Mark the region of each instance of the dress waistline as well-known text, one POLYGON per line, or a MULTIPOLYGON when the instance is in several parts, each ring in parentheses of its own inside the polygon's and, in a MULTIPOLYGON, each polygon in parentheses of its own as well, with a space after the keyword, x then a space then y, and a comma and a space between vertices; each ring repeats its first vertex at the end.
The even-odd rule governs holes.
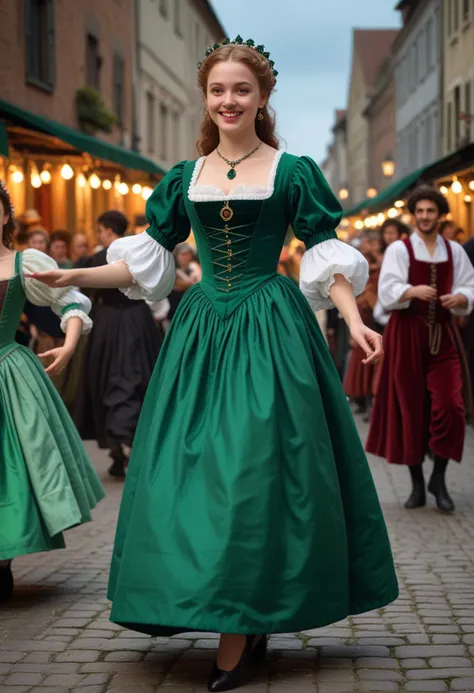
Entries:
POLYGON ((0 363, 6 358, 14 351, 21 347, 20 346, 20 345, 16 343, 10 343, 0 348, 0 363))

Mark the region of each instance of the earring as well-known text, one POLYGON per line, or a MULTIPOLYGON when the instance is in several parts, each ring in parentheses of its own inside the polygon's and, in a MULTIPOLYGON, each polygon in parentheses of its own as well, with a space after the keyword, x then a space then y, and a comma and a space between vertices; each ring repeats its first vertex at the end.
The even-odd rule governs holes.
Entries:
POLYGON ((262 109, 259 109, 258 116, 257 114, 257 119, 260 121, 264 120, 264 115, 262 109))

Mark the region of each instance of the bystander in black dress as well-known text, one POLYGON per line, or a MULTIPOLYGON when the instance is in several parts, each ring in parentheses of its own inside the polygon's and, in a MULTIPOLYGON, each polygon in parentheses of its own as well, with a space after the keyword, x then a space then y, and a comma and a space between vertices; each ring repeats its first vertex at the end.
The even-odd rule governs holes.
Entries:
MULTIPOLYGON (((116 289, 96 289, 91 296, 93 304, 91 315, 95 324, 88 338, 74 419, 83 440, 96 440, 100 448, 109 449, 113 463, 109 470, 112 476, 123 477, 134 437, 145 393, 163 340, 163 333, 154 321, 149 307, 145 301, 132 300, 116 289)), ((97 267, 107 264, 106 255, 108 250, 104 249, 91 257, 81 260, 78 267, 97 267)))

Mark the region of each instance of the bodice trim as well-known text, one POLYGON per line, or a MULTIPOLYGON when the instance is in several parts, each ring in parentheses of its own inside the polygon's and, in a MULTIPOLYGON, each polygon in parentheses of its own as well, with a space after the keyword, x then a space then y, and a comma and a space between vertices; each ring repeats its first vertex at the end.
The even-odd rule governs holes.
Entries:
POLYGON ((197 185, 197 181, 205 161, 206 157, 201 157, 196 161, 193 172, 188 191, 189 199, 193 202, 211 202, 231 200, 265 200, 271 198, 274 192, 276 175, 279 163, 284 152, 278 149, 274 157, 269 177, 267 186, 248 186, 244 184, 240 184, 226 195, 221 189, 216 186, 208 185, 197 185))

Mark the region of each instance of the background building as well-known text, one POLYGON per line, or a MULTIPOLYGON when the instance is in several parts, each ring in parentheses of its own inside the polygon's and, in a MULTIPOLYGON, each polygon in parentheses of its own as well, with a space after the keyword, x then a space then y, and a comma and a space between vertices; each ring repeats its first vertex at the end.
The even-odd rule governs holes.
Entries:
POLYGON ((445 123, 443 142, 444 153, 448 154, 474 141, 474 0, 451 0, 443 3, 443 33, 444 51, 443 92, 445 123))
POLYGON ((342 109, 336 109, 334 116, 334 124, 332 128, 332 141, 328 147, 326 160, 321 164, 321 168, 328 182, 332 189, 339 198, 343 206, 347 204, 349 195, 347 173, 346 124, 346 111, 342 109))
POLYGON ((436 160, 442 153, 441 141, 442 127, 441 111, 442 88, 442 4, 451 5, 451 1, 442 3, 442 0, 402 0, 397 7, 402 13, 403 25, 393 46, 396 81, 396 93, 397 97, 396 110, 396 150, 397 178, 402 178, 411 172, 436 160))
POLYGON ((391 46, 397 34, 397 30, 385 29, 354 29, 353 36, 353 50, 347 114, 347 154, 348 180, 350 199, 353 203, 364 199, 370 186, 369 123, 365 112, 376 87, 379 71, 383 63, 390 53, 391 46))
POLYGON ((223 39, 225 33, 208 0, 136 0, 136 63, 137 145, 140 152, 167 168, 183 158, 194 158, 196 154, 195 143, 202 116, 202 97, 196 86, 197 63, 203 60, 207 46, 223 39))

